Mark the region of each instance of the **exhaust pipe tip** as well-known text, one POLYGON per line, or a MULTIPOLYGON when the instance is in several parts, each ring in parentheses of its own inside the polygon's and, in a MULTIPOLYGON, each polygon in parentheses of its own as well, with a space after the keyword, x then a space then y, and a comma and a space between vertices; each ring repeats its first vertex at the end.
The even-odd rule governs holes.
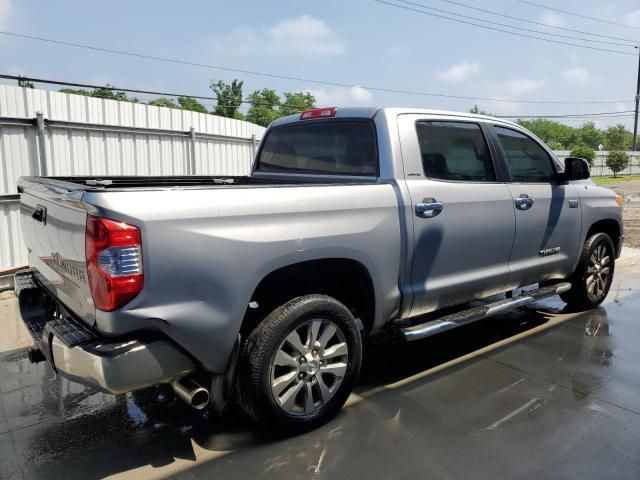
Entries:
POLYGON ((177 396, 187 403, 188 405, 197 410, 202 410, 209 404, 210 398, 209 390, 192 380, 185 381, 180 380, 170 383, 177 396))

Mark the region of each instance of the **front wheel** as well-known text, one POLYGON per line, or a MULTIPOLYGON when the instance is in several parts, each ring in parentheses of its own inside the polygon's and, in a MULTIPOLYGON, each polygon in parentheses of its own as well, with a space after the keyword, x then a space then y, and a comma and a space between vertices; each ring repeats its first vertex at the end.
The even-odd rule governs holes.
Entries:
POLYGON ((604 233, 597 233, 588 238, 585 242, 577 268, 569 279, 572 285, 571 290, 560 295, 561 299, 567 303, 571 309, 582 310, 591 309, 602 303, 608 293, 612 283, 615 265, 615 252, 613 243, 610 237, 604 233))
POLYGON ((345 403, 358 377, 362 355, 361 337, 354 318, 348 308, 334 298, 323 295, 307 295, 292 300, 279 307, 266 317, 249 336, 244 347, 241 361, 240 386, 246 411, 260 423, 280 433, 296 433, 312 429, 330 419, 345 403))

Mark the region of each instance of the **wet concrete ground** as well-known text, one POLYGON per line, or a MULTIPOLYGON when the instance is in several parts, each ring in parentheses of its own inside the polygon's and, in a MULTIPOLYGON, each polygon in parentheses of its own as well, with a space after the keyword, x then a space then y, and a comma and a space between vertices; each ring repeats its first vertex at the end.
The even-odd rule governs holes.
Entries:
POLYGON ((26 338, 9 325, 16 320, 9 300, 0 300, 3 339, 10 333, 14 341, 0 355, 0 478, 35 479, 126 477, 131 478, 298 478, 434 478, 639 479, 640 475, 640 256, 637 252, 620 262, 614 286, 604 307, 582 314, 562 312, 564 303, 553 299, 528 309, 411 344, 377 341, 368 344, 361 379, 356 391, 338 417, 318 430, 295 438, 275 439, 260 431, 240 413, 231 413, 222 418, 189 410, 162 388, 121 397, 106 396, 56 377, 46 364, 30 365, 25 348, 18 348, 26 338))

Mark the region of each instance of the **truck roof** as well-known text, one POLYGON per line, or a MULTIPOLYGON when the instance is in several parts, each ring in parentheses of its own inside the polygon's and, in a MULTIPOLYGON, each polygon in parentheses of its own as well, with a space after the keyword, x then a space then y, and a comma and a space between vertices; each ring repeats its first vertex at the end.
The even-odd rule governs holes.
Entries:
MULTIPOLYGON (((430 109, 402 107, 337 107, 336 110, 335 118, 372 118, 378 113, 383 112, 393 114, 420 114, 450 116, 459 116, 467 118, 476 118, 486 120, 493 120, 518 126, 515 122, 487 115, 476 114, 465 112, 430 109)), ((276 119, 271 125, 272 127, 295 122, 300 121, 300 113, 276 119)))

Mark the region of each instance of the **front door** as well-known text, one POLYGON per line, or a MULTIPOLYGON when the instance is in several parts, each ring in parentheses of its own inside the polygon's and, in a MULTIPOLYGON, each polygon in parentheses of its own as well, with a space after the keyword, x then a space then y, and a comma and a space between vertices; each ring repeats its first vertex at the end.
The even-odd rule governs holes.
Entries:
POLYGON ((507 185, 499 179, 480 121, 422 117, 415 115, 401 115, 399 124, 406 181, 413 206, 413 229, 414 241, 411 280, 414 297, 411 315, 418 315, 447 306, 461 303, 503 291, 509 276, 508 262, 514 238, 514 212, 512 196, 507 185))
POLYGON ((499 149, 504 157, 511 179, 509 186, 514 203, 516 219, 516 234, 510 262, 511 275, 508 286, 514 288, 548 279, 565 277, 571 273, 580 248, 581 220, 580 200, 573 184, 556 182, 557 174, 553 160, 547 151, 534 139, 523 132, 501 126, 495 126, 494 130, 499 149))

